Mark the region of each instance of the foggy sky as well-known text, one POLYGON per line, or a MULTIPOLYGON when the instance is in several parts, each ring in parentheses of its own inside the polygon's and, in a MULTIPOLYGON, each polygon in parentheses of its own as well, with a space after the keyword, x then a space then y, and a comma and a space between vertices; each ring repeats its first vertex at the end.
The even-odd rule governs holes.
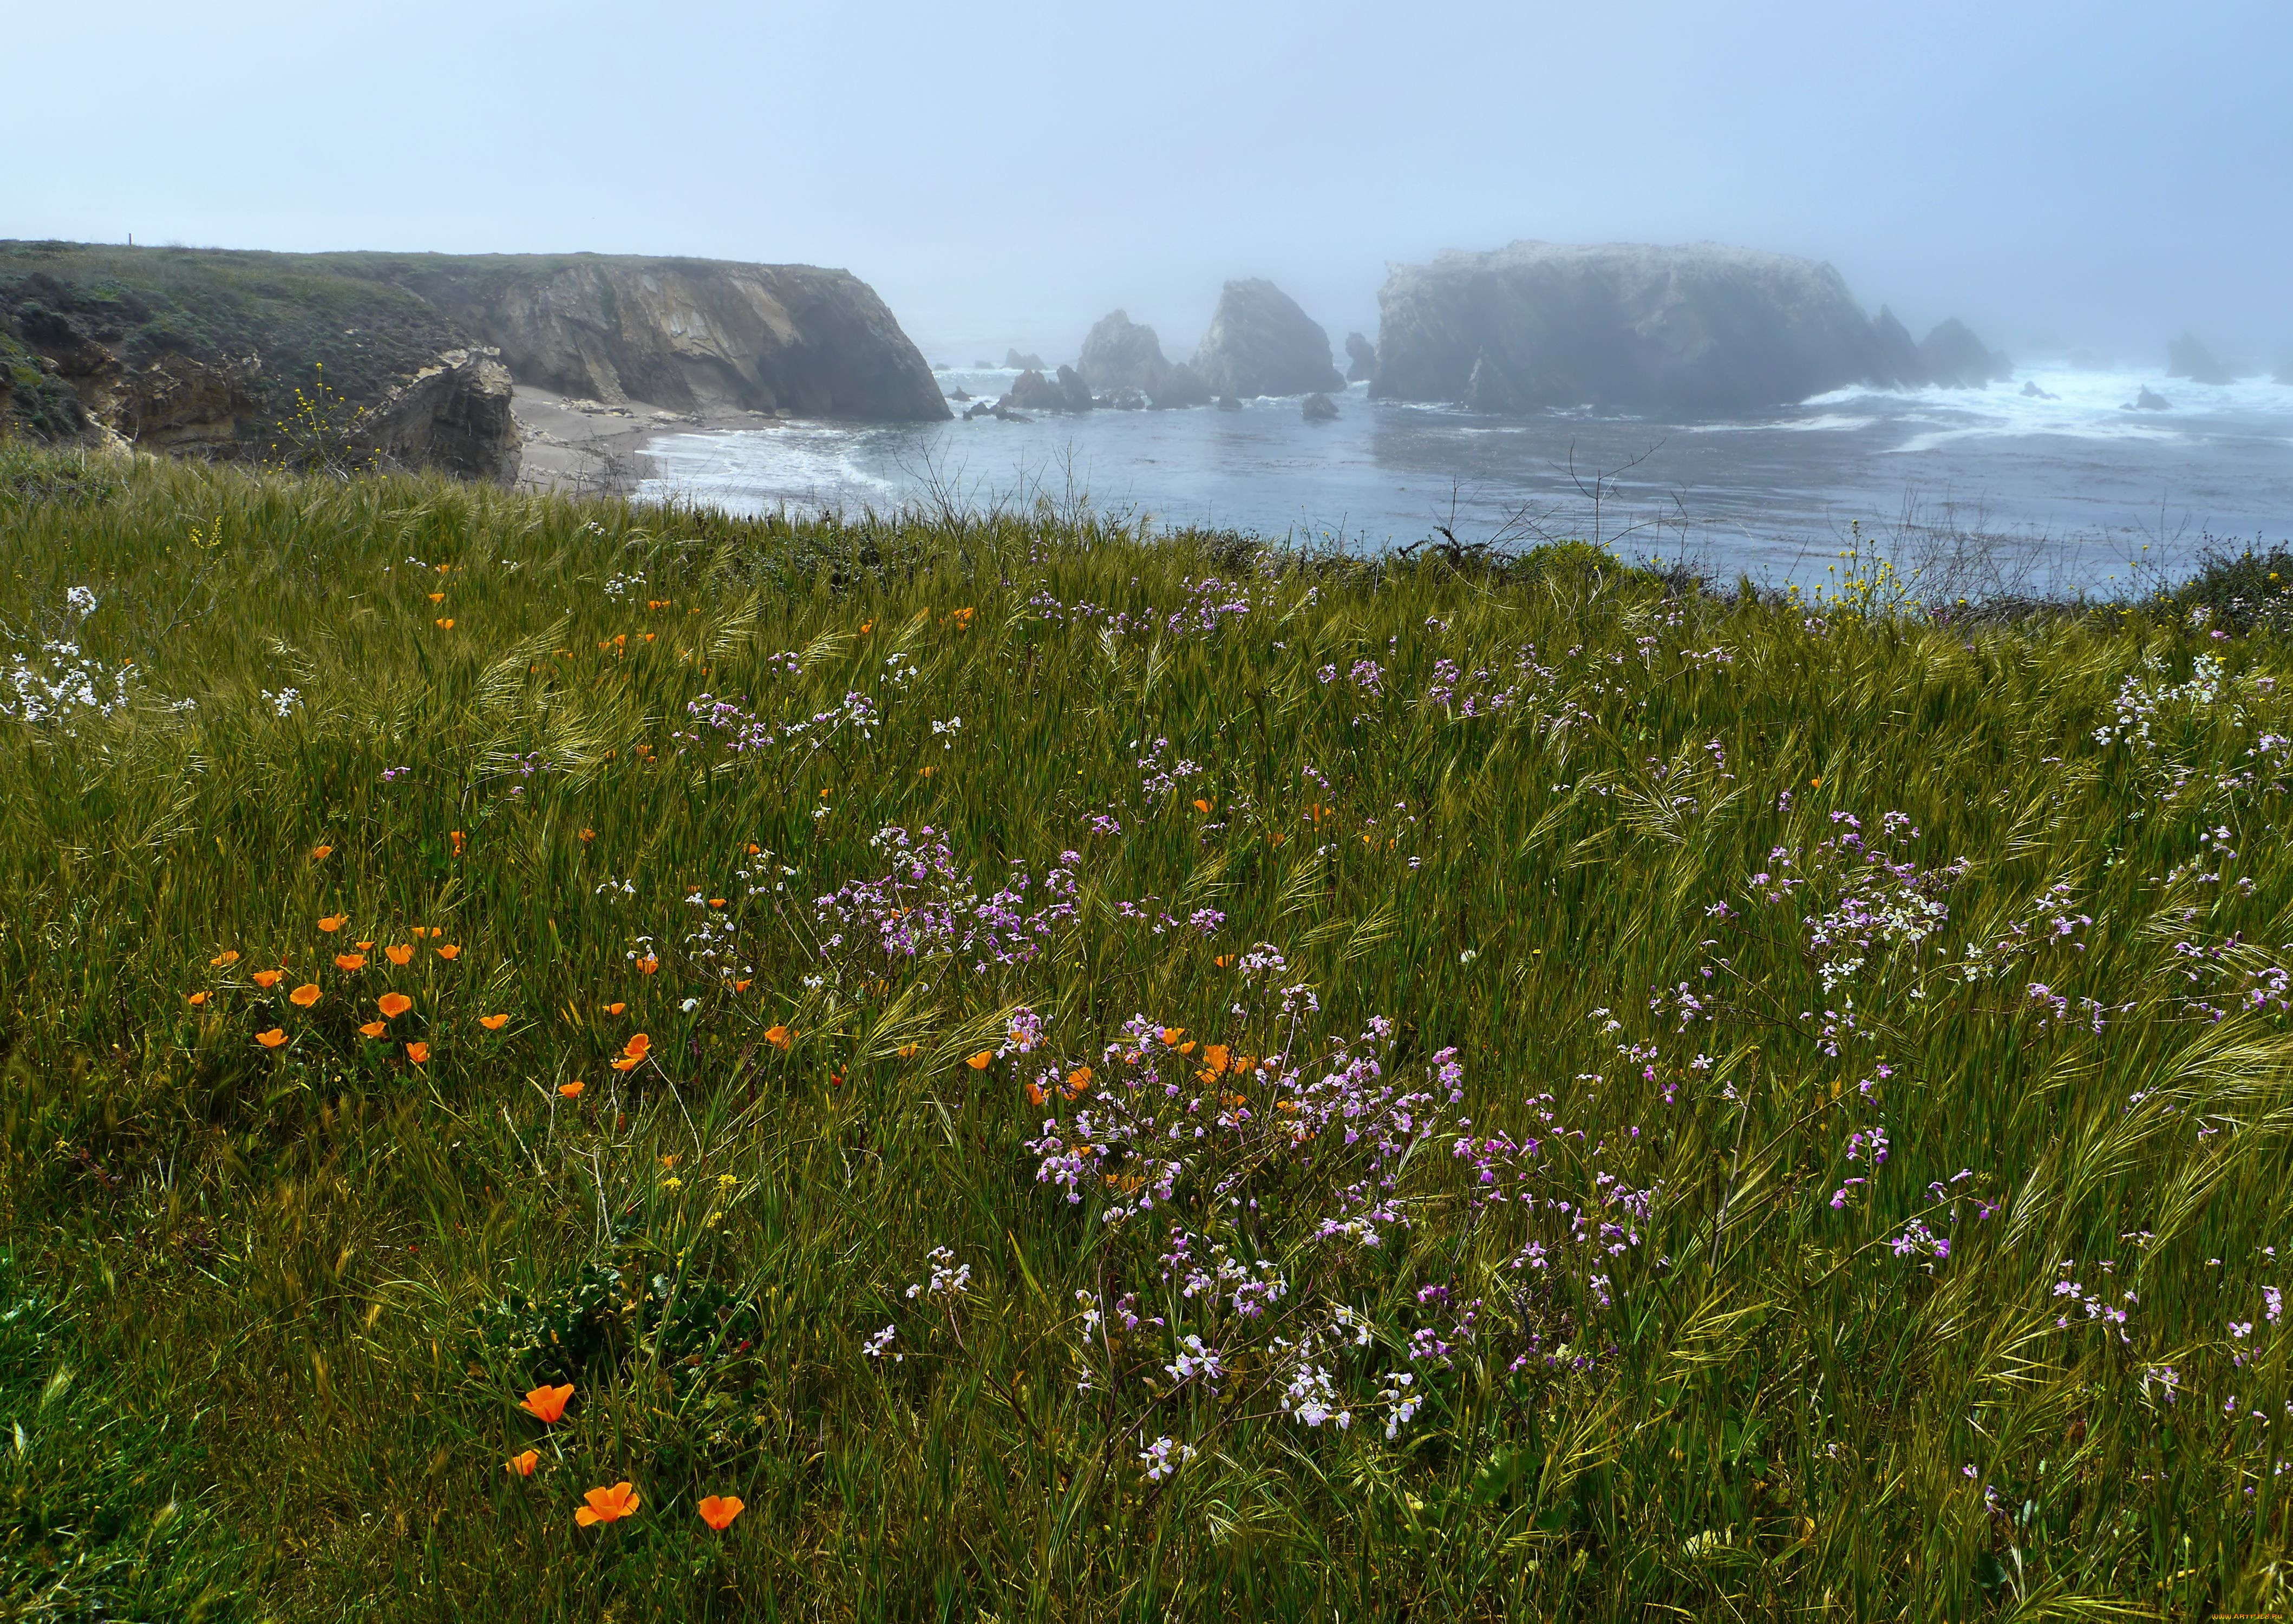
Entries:
POLYGON ((574 250, 689 255, 847 266, 873 284, 934 360, 961 363, 1014 342, 1067 360, 1091 319, 1119 304, 1188 351, 1228 276, 1270 275, 1333 332, 1372 331, 1385 264, 1515 239, 1728 241, 1831 260, 1868 309, 1887 302, 1916 330, 1954 312, 2015 355, 2046 335, 2151 364, 2185 326, 2230 356, 2272 362, 2293 350, 2293 13, 2281 0, 1730 4, 1157 1, 1154 5, 965 0, 935 4, 401 4, 381 6, 117 0, 102 6, 0 0, 12 134, 0 183, 0 235, 304 249, 574 250))

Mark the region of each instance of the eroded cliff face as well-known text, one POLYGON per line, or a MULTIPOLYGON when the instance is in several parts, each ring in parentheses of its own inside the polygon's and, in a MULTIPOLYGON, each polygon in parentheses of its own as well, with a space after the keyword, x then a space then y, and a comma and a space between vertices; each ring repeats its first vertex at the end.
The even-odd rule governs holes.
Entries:
POLYGON ((491 353, 474 351, 451 319, 404 289, 331 271, 311 256, 52 243, 0 243, 0 355, 11 387, 0 392, 0 426, 46 441, 106 441, 150 451, 215 459, 304 461, 282 424, 297 416, 302 397, 319 400, 340 441, 331 448, 345 466, 374 456, 389 466, 507 481, 516 474, 522 443, 509 412, 509 376, 491 353))
POLYGON ((419 295, 500 353, 515 380, 616 404, 636 400, 681 410, 726 406, 795 416, 890 421, 944 419, 950 413, 922 356, 872 289, 846 271, 695 260, 644 260, 587 255, 377 258, 371 271, 419 295))
POLYGON ((1669 413, 1733 412, 1788 404, 1854 383, 1890 385, 1926 380, 1907 375, 1908 336, 1889 315, 1878 325, 1865 315, 1838 272, 1827 263, 1724 246, 1561 245, 1519 241, 1493 253, 1446 253, 1427 265, 1396 268, 1380 295, 1381 321, 1372 393, 1393 399, 1464 402, 1479 409, 1501 412, 1583 405, 1669 413))
POLYGON ((150 449, 219 457, 265 457, 304 391, 366 412, 361 431, 388 465, 491 479, 514 478, 522 451, 509 402, 512 380, 618 404, 636 400, 680 410, 730 406, 782 415, 891 421, 944 418, 949 411, 921 356, 874 291, 847 271, 806 267, 596 256, 293 255, 0 241, 0 428, 49 440, 112 437, 150 449))

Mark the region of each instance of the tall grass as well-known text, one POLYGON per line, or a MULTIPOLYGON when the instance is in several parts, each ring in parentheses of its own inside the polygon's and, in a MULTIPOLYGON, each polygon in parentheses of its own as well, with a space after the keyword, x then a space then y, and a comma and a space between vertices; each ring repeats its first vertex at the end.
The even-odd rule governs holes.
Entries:
POLYGON ((2273 635, 2103 616, 1968 626, 1684 594, 1570 548, 1503 570, 1276 557, 1215 536, 1152 542, 1052 516, 789 524, 386 480, 304 482, 156 465, 117 473, 17 456, 0 465, 1 873, 0 1585, 24 1617, 1015 1619, 2208 1615, 2282 1606, 2289 1073, 2288 697, 2273 635), (627 1481, 636 1515, 577 1529, 584 1491, 627 1481), (545 1426, 519 1396, 567 1382, 572 1402, 545 1426), (745 1502, 722 1533, 694 1513, 704 1494, 745 1502))

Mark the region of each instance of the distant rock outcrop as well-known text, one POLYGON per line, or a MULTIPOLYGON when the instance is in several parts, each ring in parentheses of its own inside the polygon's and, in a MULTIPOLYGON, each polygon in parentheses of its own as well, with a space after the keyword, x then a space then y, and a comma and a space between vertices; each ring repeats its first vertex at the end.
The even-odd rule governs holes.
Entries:
POLYGON ((2150 411, 2161 411, 2170 409, 2171 403, 2167 399, 2158 394, 2145 385, 2141 388, 2135 401, 2123 409, 2128 409, 2150 411))
POLYGON ((1874 335, 1883 363, 1895 383, 1907 387, 1921 386, 1929 381, 1928 370, 1916 343, 1888 306, 1883 306, 1872 324, 1874 335))
POLYGON ((1338 408, 1326 394, 1317 392, 1307 394, 1301 401, 1301 415, 1305 420, 1309 422, 1334 420, 1340 416, 1338 408))
POLYGON ((1209 405, 1214 393, 1207 381, 1190 363, 1179 362, 1168 365, 1155 386, 1148 391, 1152 405, 1159 410, 1209 405))
POLYGON ((2226 384, 2234 381, 2234 371, 2221 362, 2193 334, 2186 332, 2168 343, 2167 376, 2206 384, 2226 384))
POLYGON ((1333 364, 1326 332, 1269 280, 1253 279, 1227 281, 1213 318, 1195 358, 1194 368, 1215 392, 1237 395, 1295 394, 1343 390, 1344 381, 1333 364))
POLYGON ((1077 367, 1092 385, 1110 392, 1136 391, 1157 409, 1206 405, 1212 396, 1207 384, 1190 365, 1170 362, 1163 355, 1153 327, 1130 321, 1125 311, 1116 310, 1094 325, 1084 342, 1077 367))
POLYGON ((1150 392, 1168 366, 1153 327, 1130 321, 1125 311, 1117 309, 1093 325, 1082 345, 1076 367, 1093 384, 1103 389, 1130 388, 1150 392))
POLYGON ((1919 356, 1929 382, 1944 387, 1979 388, 1992 381, 2012 378, 2013 363, 2003 354, 1989 350, 1971 329, 1955 317, 1940 323, 1919 345, 1919 356))
POLYGON ((1482 410, 1511 411, 1584 404, 1662 413, 1730 412, 1788 404, 1850 384, 1898 384, 1961 381, 2001 363, 1985 349, 1977 364, 1954 348, 1961 325, 1948 321, 1918 347, 1889 311, 1874 323, 1829 264, 1714 244, 1674 247, 1518 242, 1491 253, 1446 253, 1428 264, 1396 268, 1380 295, 1381 323, 1372 393, 1384 398, 1463 402, 1482 410))
POLYGON ((1013 347, 1008 349, 1002 364, 1004 368, 1044 372, 1049 370, 1048 364, 1041 357, 1029 352, 1025 354, 1013 347))
POLYGON ((1024 370, 1000 402, 1008 408, 1061 412, 1081 412, 1091 410, 1096 404, 1082 376, 1071 367, 1061 366, 1054 379, 1035 369, 1024 370))
POLYGON ((2034 381, 2026 381, 2020 392, 2022 397, 2049 401, 2056 400, 2060 398, 2054 393, 2041 387, 2034 381))
POLYGON ((1376 346, 1365 335, 1357 332, 1349 332, 1344 342, 1349 362, 1346 376, 1348 383, 1369 381, 1374 377, 1376 368, 1376 346))

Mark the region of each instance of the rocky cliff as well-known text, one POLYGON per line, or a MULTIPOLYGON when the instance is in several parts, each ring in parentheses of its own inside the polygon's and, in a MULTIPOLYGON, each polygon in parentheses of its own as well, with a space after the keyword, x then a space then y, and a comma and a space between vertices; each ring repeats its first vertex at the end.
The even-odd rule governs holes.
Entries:
POLYGON ((220 457, 272 456, 302 395, 336 404, 385 462, 482 478, 515 477, 520 440, 508 408, 512 379, 615 403, 634 400, 680 410, 725 404, 782 414, 894 421, 944 417, 948 411, 920 354, 872 290, 846 271, 699 261, 566 256, 306 255, 0 241, 0 427, 53 440, 110 435, 147 448, 220 457))
POLYGON ((409 256, 355 255, 361 272, 416 293, 482 343, 498 348, 515 380, 616 404, 633 400, 681 411, 724 405, 795 416, 888 421, 942 419, 950 413, 923 358, 873 290, 846 271, 687 259, 645 259, 590 255, 409 256))
POLYGON ((1232 396, 1283 395, 1342 392, 1344 380, 1333 364, 1327 333, 1269 280, 1253 279, 1227 282, 1209 327, 1194 359, 1193 367, 1215 393, 1232 396))
POLYGON ((354 421, 369 434, 362 448, 400 465, 506 479, 517 467, 518 439, 506 416, 506 375, 472 354, 460 327, 414 294, 330 271, 295 256, 51 243, 0 243, 0 351, 11 352, 0 415, 31 437, 54 441, 107 437, 151 450, 216 458, 265 457, 280 451, 280 426, 310 400, 346 431, 354 421))
POLYGON ((1709 244, 1674 247, 1518 242, 1491 253, 1446 253, 1427 265, 1396 268, 1380 295, 1381 321, 1372 393, 1391 399, 1467 402, 1482 410, 1508 411, 1582 405, 1672 414, 1741 411, 1792 403, 1846 384, 1923 383, 1933 366, 1889 313, 1874 324, 1831 265, 1785 255, 1709 244))

